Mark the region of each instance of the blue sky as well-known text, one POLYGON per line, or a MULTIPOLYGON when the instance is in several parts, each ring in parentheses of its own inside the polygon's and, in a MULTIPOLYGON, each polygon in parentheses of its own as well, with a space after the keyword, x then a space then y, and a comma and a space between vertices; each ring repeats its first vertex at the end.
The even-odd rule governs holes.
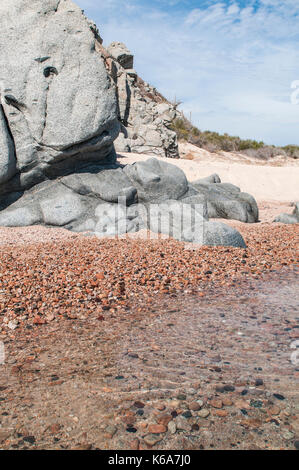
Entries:
POLYGON ((218 0, 75 0, 90 18, 96 22, 106 46, 113 41, 123 41, 135 55, 135 68, 142 78, 153 85, 171 101, 176 96, 182 103, 181 108, 188 117, 192 113, 192 122, 203 130, 211 130, 247 138, 252 138, 276 145, 299 144, 299 106, 291 103, 292 83, 299 79, 299 0, 218 0))

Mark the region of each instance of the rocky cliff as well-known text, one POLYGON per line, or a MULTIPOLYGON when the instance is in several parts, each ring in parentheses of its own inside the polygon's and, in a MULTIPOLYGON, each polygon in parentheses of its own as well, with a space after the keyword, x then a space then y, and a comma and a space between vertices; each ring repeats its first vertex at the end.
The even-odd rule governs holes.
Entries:
POLYGON ((145 82, 139 77, 134 69, 134 58, 132 54, 123 43, 117 42, 112 43, 105 49, 102 44, 102 41, 98 40, 96 47, 105 62, 107 70, 116 86, 116 92, 118 107, 118 115, 121 126, 121 131, 115 145, 117 151, 140 153, 172 158, 179 158, 178 142, 176 133, 170 129, 171 122, 181 115, 174 105, 170 103, 154 88, 145 82))

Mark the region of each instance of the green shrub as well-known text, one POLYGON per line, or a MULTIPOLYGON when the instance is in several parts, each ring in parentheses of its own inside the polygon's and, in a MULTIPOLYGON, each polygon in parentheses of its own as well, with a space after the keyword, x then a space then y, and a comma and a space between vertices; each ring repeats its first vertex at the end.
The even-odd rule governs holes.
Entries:
POLYGON ((204 148, 210 151, 245 152, 249 150, 253 150, 260 151, 256 154, 261 158, 263 154, 274 156, 280 154, 285 154, 294 158, 299 158, 299 146, 289 145, 282 148, 264 145, 264 142, 249 139, 243 140, 237 136, 231 136, 226 133, 222 134, 211 131, 201 131, 196 127, 192 125, 190 121, 183 116, 172 121, 171 125, 171 129, 176 132, 179 141, 186 141, 201 148, 204 148))

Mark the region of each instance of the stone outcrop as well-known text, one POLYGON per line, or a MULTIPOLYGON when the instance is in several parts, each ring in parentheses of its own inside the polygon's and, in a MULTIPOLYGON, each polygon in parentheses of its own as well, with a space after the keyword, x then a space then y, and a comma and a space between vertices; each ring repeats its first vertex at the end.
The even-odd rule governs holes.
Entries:
POLYGON ((0 92, 1 96, 0 117, 0 195, 26 189, 43 180, 56 177, 92 162, 111 162, 115 160, 114 141, 118 135, 120 126, 118 120, 117 103, 114 86, 101 57, 95 50, 95 42, 100 40, 95 26, 87 20, 79 7, 69 0, 36 0, 32 2, 25 0, 1 0, 0 7, 1 34, 0 39, 0 92))
POLYGON ((259 212, 257 203, 253 196, 247 193, 243 193, 237 186, 227 183, 221 183, 221 178, 216 174, 214 174, 209 177, 195 181, 194 181, 189 185, 191 195, 193 191, 198 192, 207 199, 208 215, 211 218, 235 219, 247 223, 256 223, 259 219, 259 212))
POLYGON ((245 243, 241 235, 236 230, 221 223, 210 222, 208 218, 207 199, 193 189, 193 196, 188 196, 190 188, 184 173, 174 165, 151 158, 147 161, 107 170, 85 169, 52 181, 43 181, 27 191, 16 201, 0 213, 0 226, 22 226, 38 224, 49 226, 59 226, 77 232, 90 232, 100 237, 120 235, 129 232, 137 232, 143 229, 149 229, 154 232, 164 233, 181 241, 210 245, 219 245, 245 247, 245 243))
POLYGON ((128 232, 137 232, 143 228, 168 234, 179 240, 210 245, 245 246, 242 236, 234 229, 223 224, 209 221, 209 217, 228 217, 252 223, 259 215, 253 198, 231 185, 221 183, 216 174, 203 181, 189 183, 184 173, 176 166, 154 158, 131 165, 123 166, 116 161, 114 142, 121 128, 121 135, 116 145, 124 144, 128 150, 175 157, 177 153, 176 135, 168 128, 177 111, 158 92, 145 84, 137 75, 133 68, 133 57, 122 43, 113 43, 107 50, 103 48, 98 30, 70 0, 2 0, 0 6, 0 82, 1 86, 0 121, 0 226, 25 226, 37 224, 62 227, 77 232, 88 232, 99 236, 118 235, 128 232))
POLYGON ((116 86, 119 118, 121 125, 121 131, 118 138, 115 143, 116 150, 120 152, 133 152, 172 158, 179 158, 179 153, 176 133, 170 129, 173 120, 180 115, 175 106, 168 102, 157 90, 146 83, 139 77, 133 67, 133 56, 124 44, 115 41, 106 50, 101 44, 97 44, 97 49, 101 54, 105 61, 107 69, 116 86))
POLYGON ((278 222, 286 224, 295 224, 299 223, 299 202, 295 202, 295 207, 292 214, 288 214, 284 213, 281 214, 275 218, 274 222, 278 222))

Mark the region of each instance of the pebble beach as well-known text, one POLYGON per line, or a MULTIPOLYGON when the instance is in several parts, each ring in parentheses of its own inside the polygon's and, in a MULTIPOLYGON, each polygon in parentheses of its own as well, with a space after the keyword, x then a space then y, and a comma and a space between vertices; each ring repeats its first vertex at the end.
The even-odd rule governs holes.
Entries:
POLYGON ((2 311, 0 337, 5 346, 6 363, 0 367, 1 445, 2 449, 222 449, 294 449, 298 447, 298 365, 291 362, 292 344, 299 339, 298 282, 298 263, 295 247, 298 242, 299 227, 268 223, 248 224, 229 222, 240 230, 247 244, 247 249, 191 246, 172 240, 101 240, 65 231, 38 227, 1 229, 1 280, 0 307, 2 311))

